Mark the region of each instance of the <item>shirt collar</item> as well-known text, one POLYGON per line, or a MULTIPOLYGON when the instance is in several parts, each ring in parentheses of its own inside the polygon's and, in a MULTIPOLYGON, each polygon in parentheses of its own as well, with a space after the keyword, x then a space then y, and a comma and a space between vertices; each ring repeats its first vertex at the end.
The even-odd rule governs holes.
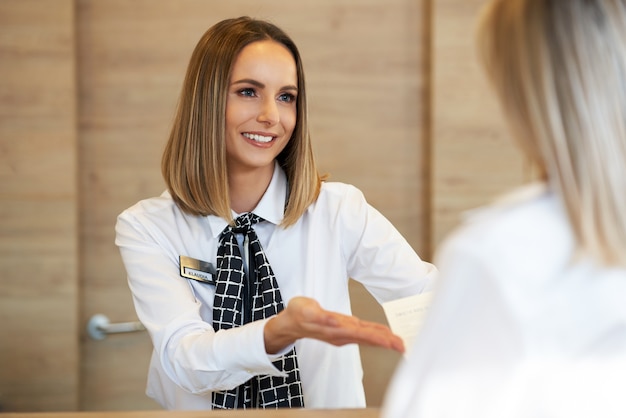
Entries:
MULTIPOLYGON (((265 220, 273 224, 277 225, 281 223, 283 219, 287 193, 287 180, 286 175, 283 170, 277 162, 275 162, 274 171, 269 185, 266 191, 260 201, 252 212, 261 217, 265 220)), ((227 225, 227 223, 223 218, 212 215, 207 216, 212 235, 216 238, 220 234, 227 225)), ((231 215, 235 218, 240 214, 236 214, 233 210, 231 215)))

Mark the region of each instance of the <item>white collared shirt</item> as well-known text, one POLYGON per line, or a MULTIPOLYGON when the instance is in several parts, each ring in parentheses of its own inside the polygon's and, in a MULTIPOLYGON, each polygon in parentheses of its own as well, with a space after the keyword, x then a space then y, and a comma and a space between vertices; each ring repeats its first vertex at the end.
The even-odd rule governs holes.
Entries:
MULTIPOLYGON (((215 264, 220 234, 227 224, 224 219, 214 216, 193 216, 183 213, 167 192, 158 197, 141 201, 121 214, 116 225, 116 241, 127 271, 129 283, 138 317, 150 333, 154 347, 149 373, 147 393, 168 409, 211 409, 211 391, 234 388, 257 374, 278 374, 271 361, 277 357, 266 355, 263 337, 264 321, 258 321, 236 328, 214 332, 212 324, 213 285, 180 277, 179 256, 185 256, 215 264)), ((270 185, 254 212, 267 221, 254 227, 274 271, 285 304, 296 295, 315 298, 324 309, 351 314, 347 278, 352 278, 364 284, 380 303, 430 290, 436 271, 434 266, 421 260, 406 241, 382 215, 368 204, 359 190, 343 183, 323 183, 319 199, 311 205, 295 225, 286 229, 277 226, 283 218, 287 181, 283 171, 277 164, 270 185)), ((312 339, 301 339, 296 344, 306 408, 348 408, 365 406, 359 350, 355 344, 337 347, 312 339)))
POLYGON ((411 351, 399 366, 388 389, 382 411, 383 418, 449 418, 622 417, 626 416, 626 402, 623 393, 626 382, 626 269, 603 267, 586 258, 578 258, 574 237, 559 199, 542 184, 533 184, 519 189, 486 208, 472 212, 464 224, 446 239, 438 251, 435 261, 440 273, 430 311, 411 351))

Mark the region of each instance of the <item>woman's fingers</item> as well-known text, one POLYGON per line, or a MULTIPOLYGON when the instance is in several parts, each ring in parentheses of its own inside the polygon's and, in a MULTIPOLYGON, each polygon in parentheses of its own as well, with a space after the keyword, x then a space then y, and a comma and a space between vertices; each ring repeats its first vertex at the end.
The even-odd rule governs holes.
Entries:
POLYGON ((318 339, 338 346, 352 343, 378 346, 403 352, 404 348, 401 338, 392 333, 388 327, 379 323, 361 320, 357 317, 324 310, 315 300, 302 297, 291 299, 288 308, 294 310, 304 338, 305 337, 318 339))
POLYGON ((361 320, 356 317, 325 310, 313 299, 302 297, 296 297, 291 300, 286 308, 269 322, 265 328, 265 341, 267 353, 274 353, 301 338, 311 338, 323 341, 333 345, 340 346, 348 344, 362 344, 390 349, 400 352, 404 352, 404 346, 401 338, 391 332, 387 326, 379 323, 361 320))
POLYGON ((343 315, 339 314, 335 314, 336 326, 325 329, 328 334, 329 343, 337 345, 341 345, 353 343, 377 346, 394 350, 400 352, 404 352, 404 346, 401 338, 391 332, 387 326, 379 323, 361 320, 356 317, 343 315))

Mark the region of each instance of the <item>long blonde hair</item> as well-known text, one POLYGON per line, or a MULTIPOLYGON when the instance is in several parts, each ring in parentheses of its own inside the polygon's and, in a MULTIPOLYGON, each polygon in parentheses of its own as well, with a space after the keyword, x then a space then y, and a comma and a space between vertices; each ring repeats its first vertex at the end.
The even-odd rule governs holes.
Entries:
POLYGON ((626 265, 626 0, 493 0, 485 8, 479 22, 477 42, 483 65, 499 97, 515 137, 528 155, 545 173, 551 186, 563 201, 581 252, 590 255, 604 265, 626 265))
POLYGON ((220 21, 210 28, 200 39, 191 56, 169 139, 162 157, 161 169, 169 191, 177 205, 185 212, 198 216, 217 215, 232 223, 226 164, 225 137, 225 109, 230 75, 236 57, 245 46, 255 41, 272 40, 284 45, 291 53, 295 61, 298 81, 297 116, 295 128, 289 143, 276 159, 285 171, 288 181, 289 193, 282 225, 286 227, 294 224, 319 195, 321 180, 316 167, 308 127, 308 116, 304 72, 300 54, 295 44, 287 34, 271 23, 246 17, 220 21))

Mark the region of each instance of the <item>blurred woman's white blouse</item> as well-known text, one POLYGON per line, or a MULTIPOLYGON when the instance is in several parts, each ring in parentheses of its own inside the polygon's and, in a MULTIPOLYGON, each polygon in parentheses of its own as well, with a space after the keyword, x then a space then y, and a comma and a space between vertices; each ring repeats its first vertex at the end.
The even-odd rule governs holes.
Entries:
POLYGON ((418 417, 430 418, 447 417, 625 417, 626 410, 626 269, 601 267, 587 258, 577 257, 573 236, 560 201, 542 184, 532 184, 511 193, 490 207, 471 213, 466 222, 445 241, 435 259, 440 275, 429 315, 410 352, 400 365, 389 386, 383 409, 383 418, 418 417))

